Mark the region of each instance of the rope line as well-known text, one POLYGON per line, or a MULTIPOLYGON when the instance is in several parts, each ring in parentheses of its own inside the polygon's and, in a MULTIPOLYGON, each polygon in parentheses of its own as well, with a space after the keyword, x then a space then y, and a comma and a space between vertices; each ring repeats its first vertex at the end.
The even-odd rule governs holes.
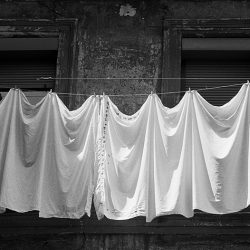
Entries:
POLYGON ((40 77, 35 80, 71 80, 69 79, 76 80, 145 80, 185 80, 183 79, 190 80, 218 80, 216 79, 225 80, 230 80, 228 79, 235 80, 246 80, 246 78, 239 78, 217 77, 139 77, 135 78, 131 77, 93 77, 71 78, 66 78, 68 77, 63 78, 45 77, 40 77))
MULTIPOLYGON (((242 83, 237 83, 239 84, 224 85, 212 87, 201 88, 194 90, 197 91, 203 91, 216 89, 232 87, 236 86, 243 85, 242 83)), ((102 93, 111 97, 118 97, 135 96, 148 96, 150 93, 143 93, 125 94, 110 94, 102 93)), ((77 93, 73 93, 57 92, 53 92, 51 93, 55 93, 59 95, 79 96, 91 96, 96 94, 77 93)), ((151 92, 151 95, 153 93, 158 95, 162 95, 177 94, 184 93, 190 91, 191 91, 191 89, 189 90, 178 91, 164 92, 155 92, 157 93, 151 92)), ((24 94, 27 96, 32 97, 42 97, 40 96, 32 95, 28 95, 24 94)), ((250 81, 247 81, 247 85, 249 82, 250 81)), ((38 91, 36 90, 31 90, 34 91, 38 91)))
POLYGON ((54 77, 39 77, 34 79, 32 78, 26 78, 6 77, 0 77, 1 80, 16 80, 20 79, 25 80, 38 80, 36 81, 45 80, 247 80, 247 78, 245 77, 198 77, 81 77, 83 78, 65 77, 60 78, 54 77))

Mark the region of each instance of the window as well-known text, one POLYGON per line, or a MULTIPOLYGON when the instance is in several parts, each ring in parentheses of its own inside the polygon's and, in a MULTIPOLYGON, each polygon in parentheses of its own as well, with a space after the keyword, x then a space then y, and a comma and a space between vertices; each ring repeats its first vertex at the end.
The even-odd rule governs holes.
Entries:
POLYGON ((242 83, 246 82, 247 79, 250 79, 250 39, 246 38, 241 39, 235 38, 187 38, 182 40, 182 74, 181 72, 182 79, 181 84, 182 90, 188 90, 189 86, 192 89, 198 89, 238 84, 240 85, 225 88, 221 88, 212 90, 200 91, 200 94, 209 102, 214 105, 220 106, 228 102, 236 95, 240 88, 242 83))
POLYGON ((27 97, 32 104, 36 103, 45 95, 47 91, 55 87, 55 79, 42 79, 41 77, 47 77, 56 78, 57 46, 57 39, 55 38, 16 38, 2 38, 0 41, 0 86, 1 96, 4 97, 10 88, 17 88, 21 89, 25 92, 32 90, 34 91, 27 93, 27 97))
MULTIPOLYGON (((197 75, 198 66, 202 69, 198 75, 204 77, 213 75, 222 78, 226 75, 231 78, 240 77, 245 79, 232 79, 233 84, 238 83, 243 83, 249 78, 248 67, 249 63, 250 39, 250 24, 249 19, 212 19, 180 20, 182 19, 172 20, 164 20, 163 54, 162 73, 162 80, 159 84, 160 88, 160 92, 176 92, 187 89, 189 86, 194 89, 200 86, 218 85, 225 84, 221 79, 216 82, 207 83, 203 82, 186 82, 180 79, 187 76, 190 77, 197 75), (230 71, 233 67, 234 72, 230 71), (228 75, 229 70, 231 75, 228 75)), ((217 91, 218 95, 218 100, 211 100, 212 94, 208 92, 210 97, 204 96, 205 92, 200 93, 213 104, 221 105, 234 96, 238 89, 231 90, 226 93, 224 88, 222 92, 217 91)), ((169 107, 175 106, 180 100, 182 94, 173 94, 169 95, 162 95, 161 97, 164 104, 169 107)), ((232 82, 228 81, 226 83, 231 84, 232 82)))

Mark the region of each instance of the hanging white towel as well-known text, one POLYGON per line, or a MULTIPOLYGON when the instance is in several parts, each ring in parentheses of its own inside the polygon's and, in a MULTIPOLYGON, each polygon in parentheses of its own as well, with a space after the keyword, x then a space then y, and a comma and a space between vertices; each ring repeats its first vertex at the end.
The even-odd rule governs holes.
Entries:
POLYGON ((39 210, 39 217, 54 217, 79 218, 86 213, 90 214, 91 203, 94 186, 93 171, 94 171, 96 131, 98 122, 98 101, 96 97, 89 97, 80 108, 74 111, 69 111, 55 93, 48 93, 45 98, 35 105, 31 105, 21 91, 11 89, 0 105, 0 127, 1 131, 0 142, 0 206, 20 212, 24 212, 32 210, 39 210))

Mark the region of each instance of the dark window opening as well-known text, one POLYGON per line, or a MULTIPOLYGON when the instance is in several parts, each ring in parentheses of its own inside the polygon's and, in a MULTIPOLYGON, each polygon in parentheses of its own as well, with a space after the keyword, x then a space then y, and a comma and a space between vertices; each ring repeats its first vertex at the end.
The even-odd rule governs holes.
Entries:
MULTIPOLYGON (((221 86, 226 85, 241 84, 245 83, 250 77, 250 51, 199 51, 183 51, 182 56, 182 78, 182 90, 187 90, 190 88, 193 90, 221 86), (195 79, 185 79, 187 78, 197 78, 195 79), (210 79, 203 79, 208 78, 210 79)), ((210 103, 217 106, 221 106, 231 100, 237 93, 242 85, 203 91, 198 92, 210 103)))
POLYGON ((29 101, 33 104, 37 102, 51 89, 53 90, 55 85, 55 79, 39 79, 42 77, 47 77, 56 78, 56 72, 57 50, 33 50, 15 51, 0 51, 0 92, 2 97, 4 97, 10 88, 17 88, 22 90, 25 92, 30 91, 28 95, 29 101))

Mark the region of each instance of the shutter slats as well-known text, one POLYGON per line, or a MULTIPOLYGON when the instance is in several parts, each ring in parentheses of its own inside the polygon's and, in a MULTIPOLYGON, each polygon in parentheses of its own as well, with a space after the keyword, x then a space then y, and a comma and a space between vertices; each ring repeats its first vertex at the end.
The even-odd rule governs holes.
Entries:
POLYGON ((56 74, 56 65, 57 51, 0 51, 0 89, 6 89, 15 87, 23 89, 35 89, 39 90, 48 89, 53 89, 55 81, 51 79, 45 80, 37 80, 38 78, 43 77, 50 77, 55 78, 56 74))
MULTIPOLYGON (((183 79, 182 84, 184 90, 188 90, 189 87, 194 90, 204 88, 215 87, 225 85, 241 84, 245 83, 247 79, 250 79, 250 61, 230 60, 224 61, 220 59, 209 60, 203 59, 186 59, 183 63, 183 78, 203 78, 201 79, 183 79), (224 78, 242 78, 240 79, 222 79, 224 78), (203 79, 205 78, 219 78, 217 79, 203 79)), ((211 90, 200 91, 200 94, 209 102, 214 105, 220 106, 226 103, 232 99, 236 95, 239 90, 241 86, 236 86, 230 87, 211 90)))

